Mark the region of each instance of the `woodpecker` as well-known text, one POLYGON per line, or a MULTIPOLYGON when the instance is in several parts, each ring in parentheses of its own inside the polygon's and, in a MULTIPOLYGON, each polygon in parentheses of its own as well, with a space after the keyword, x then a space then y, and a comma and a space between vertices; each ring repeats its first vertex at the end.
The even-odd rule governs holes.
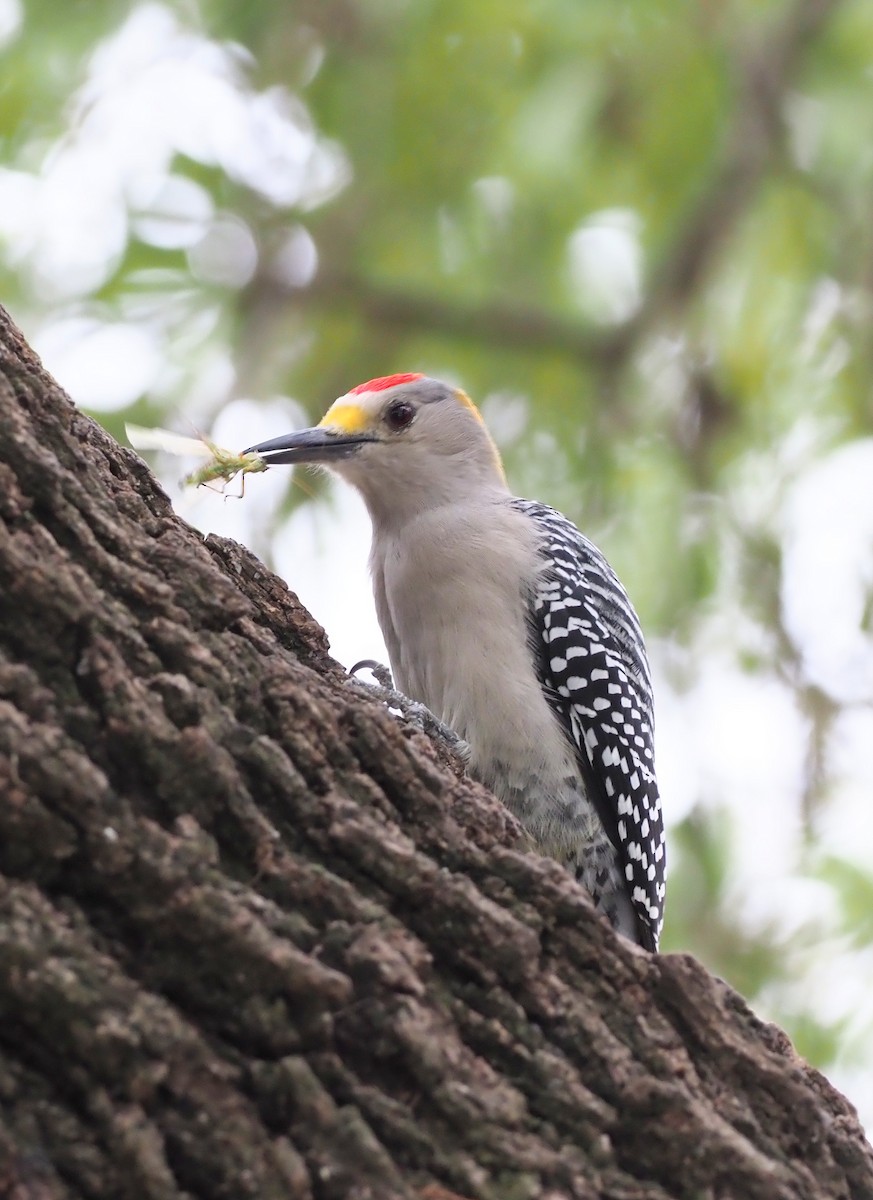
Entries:
POLYGON ((249 447, 268 464, 320 464, 331 468, 360 491, 372 520, 371 570, 377 613, 397 686, 411 698, 421 702, 470 746, 469 772, 492 790, 523 821, 538 849, 567 865, 618 931, 650 950, 657 950, 665 895, 665 835, 654 768, 652 687, 641 627, 627 594, 601 552, 565 517, 547 505, 512 496, 497 449, 477 408, 464 392, 419 373, 380 377, 355 387, 332 405, 318 426, 249 447))

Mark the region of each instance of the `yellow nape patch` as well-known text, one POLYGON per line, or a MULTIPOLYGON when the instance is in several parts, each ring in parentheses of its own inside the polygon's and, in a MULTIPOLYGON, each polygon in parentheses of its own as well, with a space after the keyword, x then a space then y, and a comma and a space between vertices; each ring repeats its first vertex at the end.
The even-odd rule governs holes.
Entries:
POLYGON ((499 451, 485 424, 484 419, 478 408, 464 391, 460 389, 455 389, 454 394, 459 404, 467 408, 483 427, 485 436, 490 445, 494 463, 498 473, 505 484, 507 482, 505 471, 499 451))
POLYGON ((455 395, 459 403, 468 408, 477 419, 484 424, 484 421, 478 408, 464 391, 460 389, 455 389, 455 395))
POLYGON ((372 423, 372 415, 359 405, 336 402, 327 412, 319 423, 320 428, 337 429, 349 434, 361 433, 370 427, 372 423))

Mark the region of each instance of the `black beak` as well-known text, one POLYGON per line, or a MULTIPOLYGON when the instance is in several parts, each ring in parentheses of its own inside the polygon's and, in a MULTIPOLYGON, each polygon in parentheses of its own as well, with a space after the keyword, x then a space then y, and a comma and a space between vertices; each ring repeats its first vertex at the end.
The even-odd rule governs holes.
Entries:
POLYGON ((316 427, 279 437, 250 447, 244 453, 255 453, 269 465, 282 464, 329 463, 352 457, 364 443, 377 440, 370 434, 349 434, 328 428, 316 427))

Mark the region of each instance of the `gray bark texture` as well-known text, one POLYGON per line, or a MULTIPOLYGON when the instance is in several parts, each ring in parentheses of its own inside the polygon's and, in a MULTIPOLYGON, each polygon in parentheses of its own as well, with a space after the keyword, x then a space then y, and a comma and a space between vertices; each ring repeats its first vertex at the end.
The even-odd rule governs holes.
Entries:
POLYGON ((368 1200, 596 1200, 816 1200, 873 1197, 873 1156, 850 1104, 795 1054, 784 1034, 756 1018, 737 994, 686 955, 650 956, 616 937, 561 867, 527 851, 517 825, 492 796, 444 763, 433 745, 351 684, 328 655, 324 633, 283 583, 238 544, 197 534, 174 515, 168 499, 142 462, 71 405, 0 309, 0 1196, 9 1200, 178 1200, 368 1200))

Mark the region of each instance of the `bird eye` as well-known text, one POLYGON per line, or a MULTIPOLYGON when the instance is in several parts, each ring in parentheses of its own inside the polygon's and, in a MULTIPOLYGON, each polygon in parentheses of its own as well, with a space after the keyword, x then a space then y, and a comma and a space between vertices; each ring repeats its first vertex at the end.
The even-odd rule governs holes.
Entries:
POLYGON ((400 431, 408 427, 411 423, 416 411, 414 405, 408 401, 397 400, 388 407, 385 414, 385 420, 391 431, 400 431))

